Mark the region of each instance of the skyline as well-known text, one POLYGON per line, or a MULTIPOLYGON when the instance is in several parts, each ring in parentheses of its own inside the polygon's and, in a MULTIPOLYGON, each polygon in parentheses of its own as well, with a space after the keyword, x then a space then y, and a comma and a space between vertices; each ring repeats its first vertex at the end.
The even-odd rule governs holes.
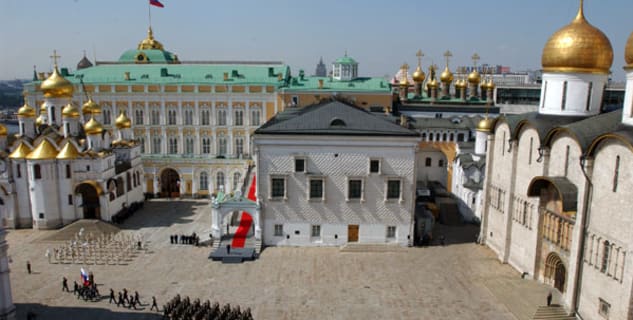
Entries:
MULTIPOLYGON (((519 3, 500 0, 488 0, 484 4, 464 1, 426 4, 407 0, 399 0, 386 3, 375 1, 348 1, 341 3, 330 0, 313 3, 273 0, 262 6, 255 0, 225 3, 196 0, 186 1, 161 0, 165 8, 152 8, 152 26, 155 38, 183 61, 202 60, 271 60, 282 61, 290 66, 296 75, 300 69, 312 75, 320 56, 330 70, 332 61, 347 52, 359 62, 359 76, 392 76, 404 62, 413 67, 417 64, 416 52, 420 48, 425 54, 422 64, 425 71, 431 63, 444 67, 443 51, 450 50, 453 54, 451 69, 461 65, 472 65, 470 58, 476 51, 481 57, 480 63, 509 66, 515 71, 540 69, 541 51, 549 36, 572 20, 578 9, 578 0, 547 1, 541 0, 519 3)), ((116 61, 124 51, 135 47, 146 36, 148 23, 147 0, 96 2, 73 0, 57 0, 54 6, 42 0, 30 1, 4 0, 0 6, 0 43, 3 49, 0 55, 0 79, 31 78, 34 64, 39 72, 52 70, 51 55, 54 49, 61 55, 59 65, 74 70, 85 49, 89 60, 116 61)), ((609 1, 609 5, 591 0, 585 2, 585 14, 589 22, 604 32, 611 41, 614 52, 614 61, 611 70, 615 81, 624 81, 624 45, 633 28, 633 22, 627 16, 633 9, 633 3, 622 0, 609 1)))

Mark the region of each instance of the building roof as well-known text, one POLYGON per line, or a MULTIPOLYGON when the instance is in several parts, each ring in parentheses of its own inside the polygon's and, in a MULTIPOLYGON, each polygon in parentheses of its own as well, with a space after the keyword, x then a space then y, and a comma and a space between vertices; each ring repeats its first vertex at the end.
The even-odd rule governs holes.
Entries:
POLYGON ((285 91, 321 91, 330 93, 331 92, 377 92, 389 94, 391 93, 391 86, 385 79, 381 78, 361 77, 346 81, 333 79, 329 77, 322 77, 313 76, 309 77, 293 77, 286 87, 285 91), (323 84, 321 88, 320 84, 321 80, 323 84))
POLYGON ((319 135, 396 136, 418 136, 417 132, 403 127, 391 121, 386 117, 378 116, 367 111, 338 101, 331 101, 302 108, 288 108, 278 114, 255 131, 256 134, 296 134, 319 135))
POLYGON ((472 117, 464 116, 457 116, 450 118, 439 118, 417 117, 410 117, 414 120, 410 122, 415 129, 460 129, 467 130, 474 129, 482 118, 483 117, 477 115, 472 117))

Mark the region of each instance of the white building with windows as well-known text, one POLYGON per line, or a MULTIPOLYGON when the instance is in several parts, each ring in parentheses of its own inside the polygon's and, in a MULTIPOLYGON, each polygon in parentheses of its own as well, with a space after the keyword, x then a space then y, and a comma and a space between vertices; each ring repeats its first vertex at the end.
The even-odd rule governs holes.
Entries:
POLYGON ((327 246, 342 245, 349 242, 411 244, 413 239, 415 195, 416 157, 419 133, 394 123, 387 116, 379 115, 336 101, 332 101, 299 109, 288 108, 266 123, 255 132, 254 140, 257 175, 257 199, 262 203, 262 219, 263 241, 265 245, 300 246, 327 246))
POLYGON ((632 218, 633 160, 633 33, 629 38, 625 53, 627 83, 623 111, 603 113, 600 107, 605 82, 613 62, 613 51, 609 39, 599 30, 589 24, 585 17, 581 6, 575 19, 549 39, 543 51, 542 62, 544 69, 539 112, 502 116, 489 126, 487 158, 481 238, 498 256, 499 260, 512 266, 529 277, 548 284, 561 293, 563 305, 582 319, 633 319, 633 253, 632 218))

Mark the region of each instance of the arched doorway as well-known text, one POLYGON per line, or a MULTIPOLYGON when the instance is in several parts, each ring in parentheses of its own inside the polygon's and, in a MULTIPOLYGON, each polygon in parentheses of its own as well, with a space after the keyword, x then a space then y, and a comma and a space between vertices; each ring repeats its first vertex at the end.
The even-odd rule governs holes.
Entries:
POLYGON ((179 190, 180 192, 180 178, 178 173, 176 170, 169 168, 164 169, 160 176, 160 184, 161 192, 160 197, 179 197, 180 195, 179 190))
POLYGON ((100 219, 100 208, 99 195, 101 192, 101 188, 94 182, 83 182, 75 187, 75 193, 81 195, 82 203, 78 205, 83 208, 83 219, 100 219))
POLYGON ((563 263, 559 256, 555 253, 550 253, 547 257, 545 265, 544 275, 546 282, 551 284, 561 292, 561 293, 565 291, 566 279, 566 268, 563 263))

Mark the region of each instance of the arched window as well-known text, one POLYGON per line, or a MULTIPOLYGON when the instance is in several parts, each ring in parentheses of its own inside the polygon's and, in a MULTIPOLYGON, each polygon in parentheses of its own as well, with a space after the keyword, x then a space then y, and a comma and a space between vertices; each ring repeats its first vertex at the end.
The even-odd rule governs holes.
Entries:
POLYGON ((202 154, 210 154, 211 150, 211 139, 209 138, 203 138, 202 141, 202 154))
POLYGON ((613 180, 613 192, 617 192, 619 176, 620 158, 619 154, 616 158, 614 173, 613 180))
POLYGON ((235 116, 234 123, 235 126, 242 126, 243 124, 243 110, 235 110, 234 115, 235 116))
POLYGON ((34 180, 35 179, 41 179, 42 177, 41 170, 41 166, 39 164, 35 164, 33 167, 34 180))
POLYGON ((430 167, 432 164, 432 159, 429 157, 428 156, 425 160, 425 165, 426 167, 430 167))
POLYGON ((125 191, 124 190, 124 184, 122 176, 116 179, 116 196, 119 197, 123 195, 125 191))
POLYGON ((225 126, 226 124, 226 110, 222 109, 219 109, 218 112, 218 125, 221 126, 225 126))
POLYGON ((138 125, 142 125, 143 123, 143 110, 141 109, 136 109, 135 112, 135 124, 138 125))
POLYGON ((434 141, 434 133, 429 133, 429 141, 434 141))
POLYGON ((568 174, 569 165, 570 149, 570 145, 566 146, 565 157, 564 175, 566 178, 568 174))
POLYGON ((450 133, 450 137, 449 140, 452 141, 454 140, 454 133, 450 133))
POLYGON ((235 140, 235 153, 237 157, 240 157, 244 152, 243 153, 244 139, 241 137, 237 137, 235 140))
POLYGON ((447 141, 447 135, 445 132, 442 137, 442 141, 447 141))
POLYGON ((218 155, 219 155, 223 156, 227 154, 227 141, 226 137, 221 136, 218 140, 218 155))
POLYGON ((241 174, 239 172, 235 172, 233 176, 233 190, 235 190, 239 187, 239 183, 241 178, 241 174))
POLYGON ((427 134, 423 132, 421 135, 423 141, 426 141, 427 134))
POLYGON ((201 172, 200 175, 199 182, 200 186, 200 190, 207 191, 208 189, 208 174, 205 172, 201 172))
POLYGON ((218 172, 216 178, 216 187, 219 189, 224 187, 225 181, 225 177, 223 172, 218 172))
POLYGON ((608 241, 604 241, 603 246, 602 258, 601 265, 601 271, 602 273, 606 273, 608 269, 610 251, 611 247, 610 246, 610 242, 608 241))
POLYGON ((127 192, 130 192, 132 189, 132 185, 131 176, 129 172, 128 173, 127 171, 126 176, 127 192))

